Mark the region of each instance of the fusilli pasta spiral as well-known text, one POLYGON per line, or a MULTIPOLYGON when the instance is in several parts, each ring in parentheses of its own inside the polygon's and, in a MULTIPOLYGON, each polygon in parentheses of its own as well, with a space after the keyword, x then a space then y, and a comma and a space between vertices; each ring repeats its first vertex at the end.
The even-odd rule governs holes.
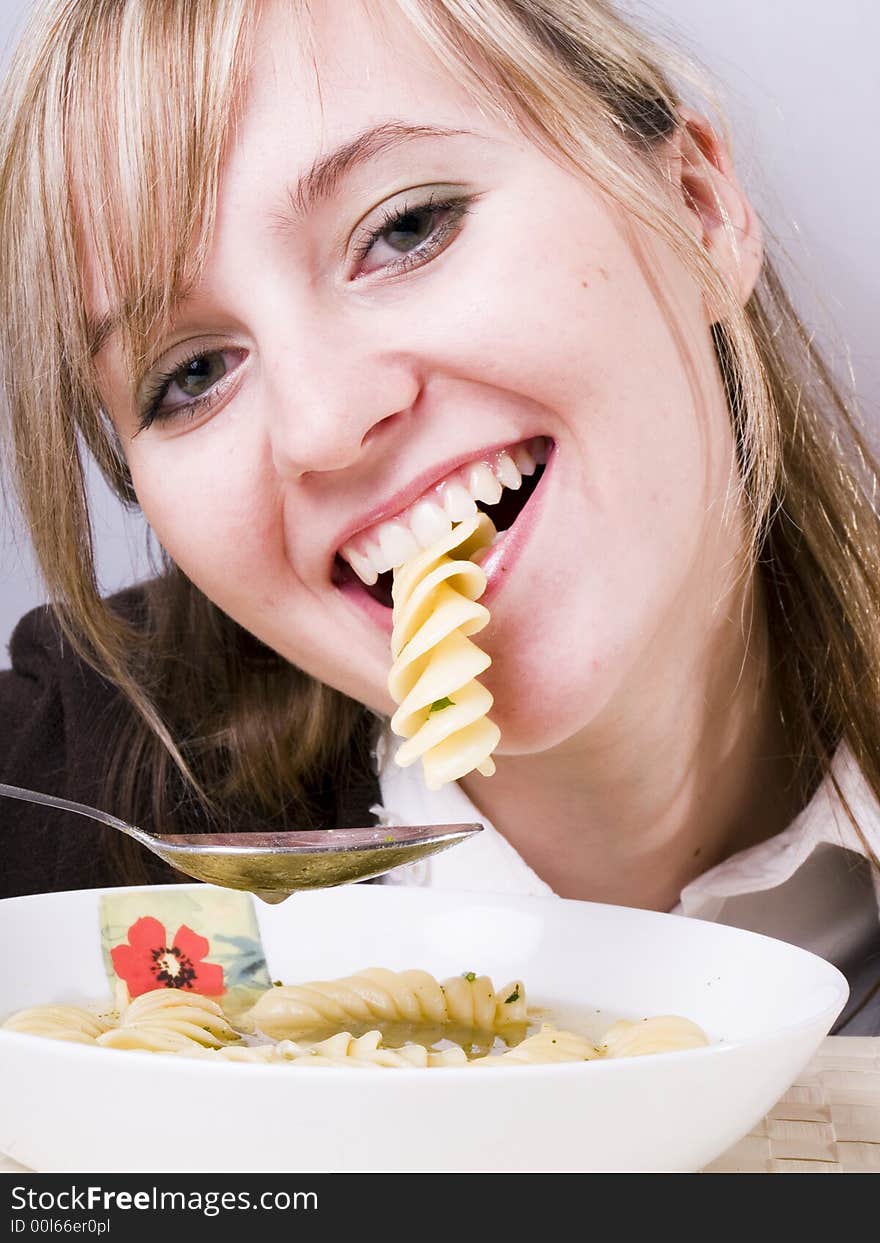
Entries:
POLYGON ((514 982, 495 992, 490 978, 469 973, 440 982, 427 972, 416 970, 396 972, 376 967, 339 980, 277 987, 265 992, 248 1014, 258 1031, 277 1039, 299 1039, 307 1035, 353 1023, 406 1022, 439 1026, 453 1024, 487 1033, 501 1033, 507 1028, 528 1022, 525 992, 522 982, 514 982))
POLYGON ((586 1038, 571 1032, 559 1029, 545 1023, 537 1033, 527 1037, 508 1051, 487 1061, 487 1065, 516 1063, 521 1064, 539 1064, 593 1060, 604 1055, 586 1038))
POLYGON ((159 1052, 178 1052, 192 1047, 217 1048, 237 1042, 240 1037, 227 1021, 221 1008, 215 1001, 197 994, 184 994, 175 989, 160 989, 143 994, 130 1003, 122 1013, 119 1024, 98 1037, 96 1043, 110 1048, 159 1052))
POLYGON ((626 1057, 674 1051, 698 1047, 709 1043, 701 1028, 690 1020, 681 1016, 667 1015, 650 1017, 637 1021, 623 1019, 614 1024, 604 1036, 600 1051, 607 1057, 626 1057))
POLYGON ((392 731, 407 740, 396 752, 396 763, 405 767, 421 758, 427 787, 434 790, 475 770, 489 776, 496 770, 491 755, 499 742, 500 730, 487 716, 494 697, 474 679, 491 664, 491 658, 468 637, 482 630, 490 618, 487 608, 477 602, 486 585, 485 574, 469 557, 490 543, 496 531, 487 515, 481 514, 454 526, 451 532, 394 571, 393 604, 392 666, 388 682, 390 694, 399 706, 391 721, 392 731))
POLYGON ((33 1035, 39 1035, 53 1039, 76 1043, 92 1044, 112 1026, 110 1020, 82 1007, 70 1005, 47 1005, 25 1009, 14 1014, 3 1023, 3 1029, 33 1035))

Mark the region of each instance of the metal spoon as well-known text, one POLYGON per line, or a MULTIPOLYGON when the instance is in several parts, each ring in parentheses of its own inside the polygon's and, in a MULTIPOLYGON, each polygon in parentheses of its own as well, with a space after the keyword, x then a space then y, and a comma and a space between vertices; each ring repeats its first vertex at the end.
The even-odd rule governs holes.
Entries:
POLYGON ((423 825, 284 832, 175 835, 157 835, 138 828, 99 809, 54 796, 0 783, 0 795, 50 806, 85 816, 124 832, 179 871, 197 879, 223 887, 249 891, 269 903, 279 903, 298 890, 323 888, 368 879, 448 848, 482 830, 481 824, 423 825))

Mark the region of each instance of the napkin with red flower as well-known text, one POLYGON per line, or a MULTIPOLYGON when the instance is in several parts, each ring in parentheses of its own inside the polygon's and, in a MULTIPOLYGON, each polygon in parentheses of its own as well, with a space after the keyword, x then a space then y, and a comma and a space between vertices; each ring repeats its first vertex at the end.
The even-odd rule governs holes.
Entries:
POLYGON ((100 909, 102 943, 105 967, 115 997, 122 1005, 146 992, 162 988, 172 988, 228 1000, 271 987, 271 983, 251 894, 203 886, 111 891, 102 895, 100 909))

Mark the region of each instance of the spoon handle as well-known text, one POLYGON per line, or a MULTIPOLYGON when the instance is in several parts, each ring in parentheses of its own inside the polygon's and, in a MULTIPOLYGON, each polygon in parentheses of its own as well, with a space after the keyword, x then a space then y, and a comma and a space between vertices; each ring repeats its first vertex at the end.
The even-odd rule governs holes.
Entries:
POLYGON ((138 836, 141 831, 126 822, 110 814, 96 808, 73 801, 11 785, 0 783, 0 796, 6 796, 57 808, 82 815, 120 830, 130 836, 138 836))

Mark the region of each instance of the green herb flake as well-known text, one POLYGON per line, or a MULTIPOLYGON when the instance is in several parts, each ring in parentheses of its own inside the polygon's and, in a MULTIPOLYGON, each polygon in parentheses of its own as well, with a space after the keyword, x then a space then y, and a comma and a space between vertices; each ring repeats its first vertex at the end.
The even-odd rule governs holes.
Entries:
POLYGON ((520 996, 520 991, 518 986, 516 986, 513 992, 505 999, 504 1004, 510 1004, 519 1000, 520 996))
POLYGON ((454 702, 448 697, 444 697, 433 702, 429 709, 429 714, 443 710, 451 706, 454 706, 454 702))
POLYGON ((467 971, 469 972, 463 973, 463 977, 466 981, 470 982, 474 982, 476 979, 476 974, 472 971, 467 971))

